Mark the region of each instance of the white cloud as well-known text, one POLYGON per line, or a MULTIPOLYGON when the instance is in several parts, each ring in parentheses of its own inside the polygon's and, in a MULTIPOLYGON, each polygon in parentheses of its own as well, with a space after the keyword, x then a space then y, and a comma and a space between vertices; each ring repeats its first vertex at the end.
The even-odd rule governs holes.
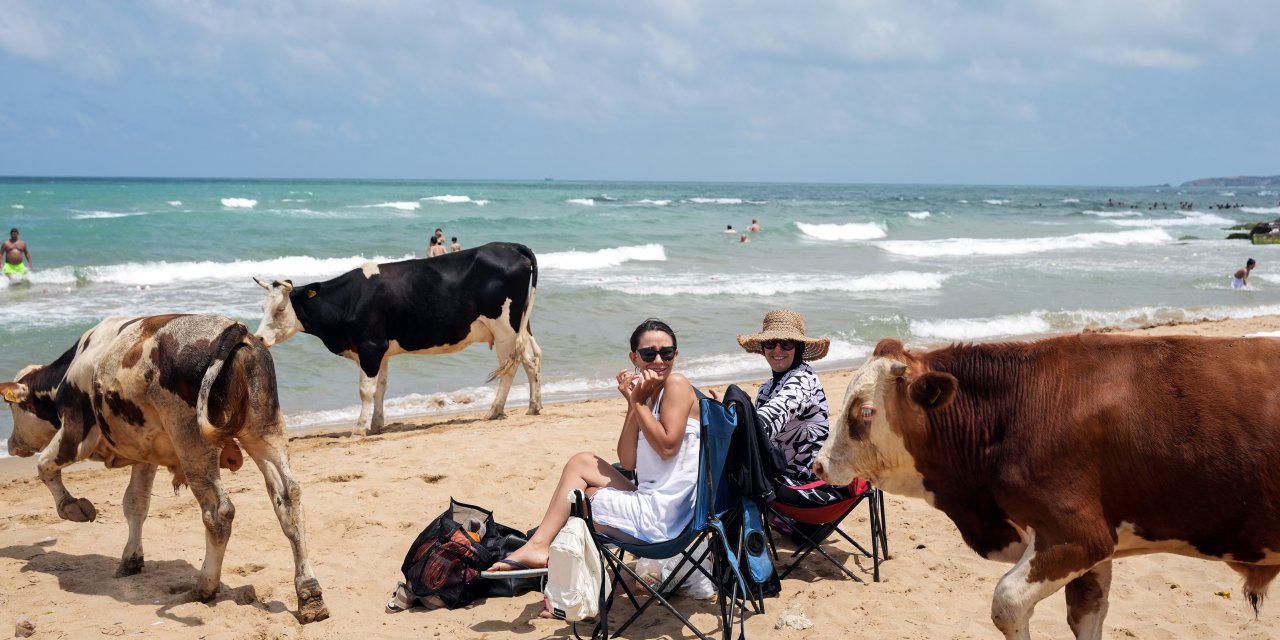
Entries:
POLYGON ((1201 56, 1176 51, 1164 48, 1146 48, 1126 46, 1104 46, 1088 48, 1084 53, 1087 58, 1103 64, 1135 68, 1175 70, 1191 70, 1203 65, 1201 56))

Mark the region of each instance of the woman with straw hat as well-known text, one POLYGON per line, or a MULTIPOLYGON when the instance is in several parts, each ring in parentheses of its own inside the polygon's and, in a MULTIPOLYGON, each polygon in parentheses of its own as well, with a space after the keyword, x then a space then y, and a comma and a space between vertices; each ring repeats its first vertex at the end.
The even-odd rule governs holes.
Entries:
POLYGON ((829 338, 813 338, 805 335, 803 315, 791 310, 772 310, 764 316, 762 330, 757 334, 737 336, 739 345, 749 352, 762 354, 772 370, 772 377, 760 387, 756 400, 758 422, 784 454, 786 461, 784 476, 778 479, 783 485, 798 486, 818 481, 811 469, 813 461, 827 438, 829 413, 825 393, 815 371, 806 363, 826 357, 830 344, 829 338))

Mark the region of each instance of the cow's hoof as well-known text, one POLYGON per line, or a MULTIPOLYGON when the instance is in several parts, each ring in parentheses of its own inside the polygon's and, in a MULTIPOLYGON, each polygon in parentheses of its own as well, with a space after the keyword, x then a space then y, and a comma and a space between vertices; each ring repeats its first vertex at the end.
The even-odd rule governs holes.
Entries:
POLYGON ((313 580, 308 580, 298 589, 297 594, 299 604, 297 617, 302 624, 326 620, 329 616, 329 612, 322 599, 322 591, 317 581, 313 580))
POLYGON ((541 407, 530 407, 526 415, 541 415, 541 407))
POLYGON ((379 427, 379 428, 370 427, 365 430, 365 435, 370 436, 376 435, 380 435, 383 431, 383 429, 379 427))
POLYGON ((58 510, 59 516, 63 519, 75 522, 93 522, 96 518, 96 508, 87 498, 78 498, 80 499, 69 500, 59 505, 58 510))
POLYGON ((217 583, 213 584, 212 587, 198 584, 186 594, 189 601, 198 602, 209 602, 213 600, 217 593, 220 585, 217 583))
POLYGON ((144 558, 140 555, 122 559, 115 574, 116 579, 129 576, 136 575, 142 572, 144 564, 144 558))
POLYGON ((495 420, 504 419, 507 417, 504 411, 497 413, 492 413, 486 418, 489 420, 495 420))

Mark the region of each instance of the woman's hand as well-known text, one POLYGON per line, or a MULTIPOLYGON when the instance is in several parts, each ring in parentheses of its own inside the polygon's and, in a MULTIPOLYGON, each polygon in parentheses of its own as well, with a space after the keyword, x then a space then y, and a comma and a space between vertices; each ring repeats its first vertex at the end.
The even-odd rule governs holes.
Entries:
POLYGON ((621 395, 629 401, 631 401, 633 392, 639 381, 640 376, 635 374, 630 373, 624 369, 619 371, 616 377, 618 384, 618 389, 621 395))
POLYGON ((635 379, 634 387, 629 397, 632 402, 647 403, 654 395, 665 383, 665 379, 659 376, 654 372, 644 368, 635 379))

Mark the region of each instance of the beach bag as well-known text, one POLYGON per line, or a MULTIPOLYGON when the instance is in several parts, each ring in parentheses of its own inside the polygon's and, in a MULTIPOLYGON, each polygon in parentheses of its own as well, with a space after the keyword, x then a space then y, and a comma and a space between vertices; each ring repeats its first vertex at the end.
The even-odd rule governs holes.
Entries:
POLYGON ((452 609, 466 606, 485 593, 488 586, 479 573, 493 563, 493 554, 481 543, 489 531, 495 529, 492 514, 482 508, 457 502, 451 499, 449 508, 427 525, 417 537, 407 552, 401 568, 405 579, 404 586, 411 607, 416 601, 430 608, 441 607, 452 609))
POLYGON ((598 616, 610 592, 610 584, 605 578, 604 563, 583 519, 571 516, 550 545, 547 581, 544 590, 548 608, 553 616, 571 622, 575 622, 598 616))
POLYGON ((479 597, 511 597, 542 588, 541 577, 481 578, 480 572, 525 544, 528 540, 524 533, 495 521, 490 510, 451 499, 449 507, 425 527, 409 548, 401 568, 405 580, 397 587, 387 611, 399 611, 420 604, 428 608, 463 608, 479 597))

